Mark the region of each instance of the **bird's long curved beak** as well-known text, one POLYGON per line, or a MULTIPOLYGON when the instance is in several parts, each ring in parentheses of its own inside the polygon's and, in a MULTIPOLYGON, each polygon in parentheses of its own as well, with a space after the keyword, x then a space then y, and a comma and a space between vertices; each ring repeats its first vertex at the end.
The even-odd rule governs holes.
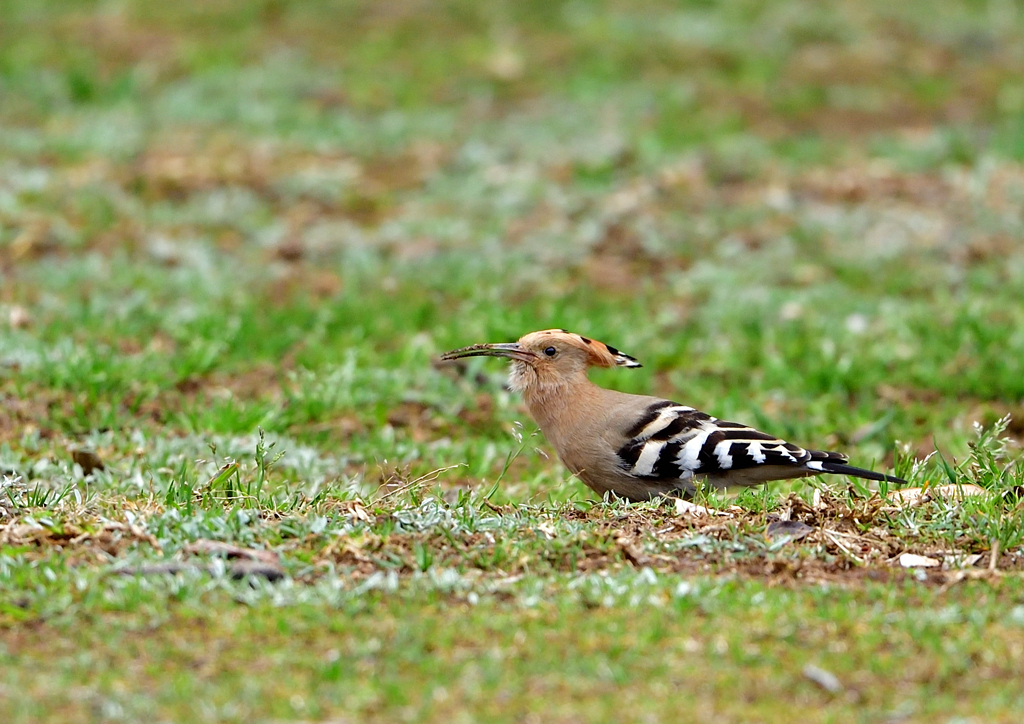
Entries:
POLYGON ((523 348, 517 341, 513 343, 480 344, 473 345, 447 352, 440 356, 442 360, 452 360, 475 356, 488 356, 503 357, 525 361, 529 361, 534 358, 535 354, 523 348))

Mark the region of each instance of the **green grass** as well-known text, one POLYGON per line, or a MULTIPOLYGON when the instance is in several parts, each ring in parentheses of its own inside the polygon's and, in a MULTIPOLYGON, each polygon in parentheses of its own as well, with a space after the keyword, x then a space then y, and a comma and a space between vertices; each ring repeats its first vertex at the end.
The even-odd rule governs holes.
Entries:
POLYGON ((10 675, 0 688, 4 720, 775 721, 799 711, 810 721, 1016 721, 1024 653, 1024 534, 1020 440, 1024 432, 1024 100, 1021 16, 1000 3, 787 3, 211 2, 198 5, 0 0, 0 662, 10 675), (914 486, 979 484, 985 494, 899 508, 856 480, 799 481, 705 500, 724 514, 697 518, 666 506, 600 501, 561 467, 491 359, 435 368, 440 351, 558 326, 605 340, 642 360, 643 369, 594 373, 602 385, 675 399, 907 477, 914 486), (240 549, 269 552, 280 581, 238 576, 240 549), (903 553, 934 558, 931 568, 900 567, 903 553), (835 674, 838 690, 816 683, 811 665, 835 674), (103 466, 84 470, 82 449, 96 452, 103 466))
POLYGON ((75 631, 63 625, 16 631, 0 659, 13 670, 8 684, 24 693, 14 712, 30 721, 57 707, 74 718, 231 720, 351 718, 370 721, 459 719, 469 712, 482 719, 637 720, 777 719, 782 706, 800 706, 812 721, 960 718, 1004 719, 1022 704, 1020 692, 1007 684, 1016 674, 1024 634, 1019 584, 992 591, 988 584, 972 584, 943 596, 917 586, 870 584, 860 590, 776 590, 767 595, 761 585, 732 581, 710 582, 685 592, 657 578, 590 577, 552 580, 547 601, 539 591, 524 605, 512 607, 492 594, 474 600, 460 591, 428 592, 411 582, 396 592, 362 591, 360 596, 333 603, 241 606, 210 612, 220 596, 192 594, 193 603, 167 608, 165 587, 131 586, 132 611, 119 613, 118 629, 75 631), (800 673, 808 663, 834 672, 845 688, 836 694, 823 691, 800 673))

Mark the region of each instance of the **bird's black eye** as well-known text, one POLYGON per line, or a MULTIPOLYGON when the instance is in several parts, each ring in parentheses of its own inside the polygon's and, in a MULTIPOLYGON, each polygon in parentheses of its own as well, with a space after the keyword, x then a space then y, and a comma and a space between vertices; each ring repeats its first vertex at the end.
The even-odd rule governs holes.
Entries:
POLYGON ((548 346, 544 351, 545 354, 550 357, 554 357, 556 355, 557 351, 555 347, 551 346, 548 346))

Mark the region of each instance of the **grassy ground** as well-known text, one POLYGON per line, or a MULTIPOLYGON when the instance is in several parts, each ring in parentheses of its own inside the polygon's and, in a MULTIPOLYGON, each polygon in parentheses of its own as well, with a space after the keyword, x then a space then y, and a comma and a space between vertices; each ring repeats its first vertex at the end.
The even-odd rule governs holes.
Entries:
POLYGON ((0 657, 4 721, 786 721, 796 709, 809 721, 1017 721, 1024 704, 1024 528, 1019 444, 1024 428, 1024 19, 1012 2, 498 2, 239 2, 173 3, 0 0, 0 657), (904 507, 853 480, 803 481, 706 501, 719 515, 695 516, 669 507, 597 501, 557 463, 491 360, 439 368, 439 351, 559 325, 609 342, 644 362, 643 369, 595 374, 603 385, 668 397, 909 478, 913 485, 978 484, 985 492, 962 501, 937 494, 904 507))

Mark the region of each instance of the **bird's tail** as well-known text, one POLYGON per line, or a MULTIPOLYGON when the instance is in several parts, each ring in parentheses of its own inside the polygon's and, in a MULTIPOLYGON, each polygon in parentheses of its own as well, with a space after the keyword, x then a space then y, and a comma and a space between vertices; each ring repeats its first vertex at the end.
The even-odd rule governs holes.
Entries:
POLYGON ((820 451, 811 451, 812 460, 806 464, 808 468, 830 474, 841 474, 879 482, 883 481, 900 484, 906 484, 906 481, 900 478, 860 468, 847 464, 845 457, 840 454, 820 451))

